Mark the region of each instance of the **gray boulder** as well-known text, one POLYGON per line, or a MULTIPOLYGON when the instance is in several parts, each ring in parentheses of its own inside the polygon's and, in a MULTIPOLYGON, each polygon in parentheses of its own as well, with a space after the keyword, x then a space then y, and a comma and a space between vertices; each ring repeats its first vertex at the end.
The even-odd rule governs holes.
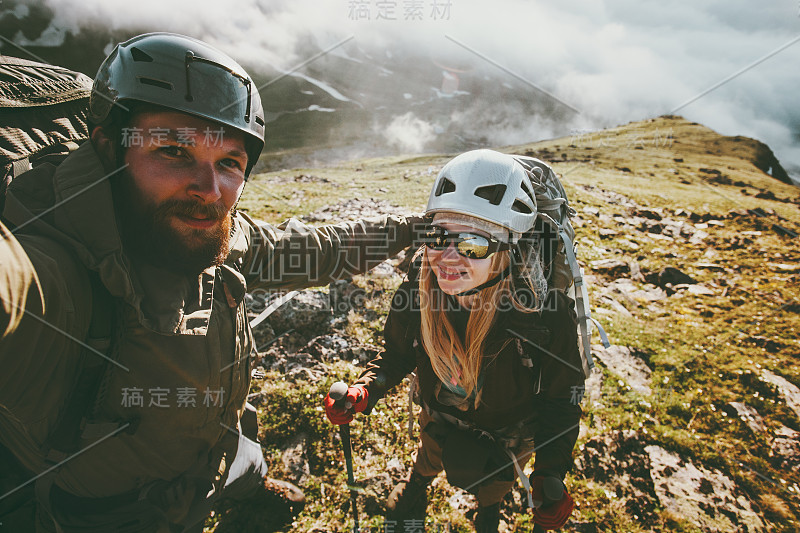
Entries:
POLYGON ((770 457, 773 464, 778 468, 800 472, 800 432, 794 430, 785 426, 781 426, 775 433, 770 446, 770 457))
POLYGON ((718 470, 696 465, 657 445, 649 445, 644 448, 650 461, 653 484, 660 503, 664 508, 690 522, 703 532, 736 531, 746 531, 751 533, 767 531, 765 524, 753 508, 751 503, 731 479, 718 470))

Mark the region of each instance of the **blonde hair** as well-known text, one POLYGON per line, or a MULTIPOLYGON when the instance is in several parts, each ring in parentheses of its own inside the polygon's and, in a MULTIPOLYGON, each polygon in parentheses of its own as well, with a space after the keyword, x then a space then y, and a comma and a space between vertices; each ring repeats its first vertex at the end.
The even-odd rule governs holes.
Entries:
MULTIPOLYGON (((420 335, 423 346, 430 359, 433 370, 443 383, 450 383, 452 379, 464 389, 468 398, 475 392, 474 404, 477 409, 480 402, 481 392, 478 388, 478 379, 484 363, 497 356, 512 339, 508 339, 492 354, 485 353, 491 330, 495 323, 498 311, 505 304, 510 302, 521 312, 532 312, 538 309, 524 306, 517 299, 514 287, 514 276, 508 276, 498 283, 475 293, 463 342, 447 315, 448 303, 446 294, 439 288, 437 278, 429 264, 427 247, 425 248, 419 278, 421 328, 420 335)), ((537 302, 542 302, 546 286, 537 250, 532 250, 524 256, 523 264, 518 275, 535 295, 537 302)), ((512 257, 510 251, 501 251, 491 255, 490 280, 508 267, 512 257)))

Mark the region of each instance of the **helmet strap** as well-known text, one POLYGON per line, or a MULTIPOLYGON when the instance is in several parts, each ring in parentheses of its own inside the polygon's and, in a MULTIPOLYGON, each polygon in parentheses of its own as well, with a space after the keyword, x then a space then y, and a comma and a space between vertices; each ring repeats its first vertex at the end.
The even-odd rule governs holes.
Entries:
POLYGON ((480 291, 484 289, 495 285, 507 277, 511 274, 512 269, 511 264, 498 274, 498 275, 491 279, 478 286, 468 290, 454 295, 455 296, 469 296, 475 294, 480 291))

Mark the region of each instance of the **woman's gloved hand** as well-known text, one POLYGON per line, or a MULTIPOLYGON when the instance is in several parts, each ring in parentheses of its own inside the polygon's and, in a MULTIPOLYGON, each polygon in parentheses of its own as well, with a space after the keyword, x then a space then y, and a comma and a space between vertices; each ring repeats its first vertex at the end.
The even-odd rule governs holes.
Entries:
POLYGON ((531 488, 534 507, 533 514, 534 522, 541 525, 545 530, 554 530, 559 529, 565 525, 574 507, 574 500, 567 492, 564 483, 558 477, 550 476, 538 476, 533 473, 530 477, 531 488))
POLYGON ((357 385, 359 384, 348 387, 346 395, 338 401, 331 398, 330 393, 325 397, 324 402, 325 411, 328 418, 333 424, 338 425, 347 424, 351 422, 356 412, 362 412, 366 409, 368 402, 368 390, 362 385, 357 385))

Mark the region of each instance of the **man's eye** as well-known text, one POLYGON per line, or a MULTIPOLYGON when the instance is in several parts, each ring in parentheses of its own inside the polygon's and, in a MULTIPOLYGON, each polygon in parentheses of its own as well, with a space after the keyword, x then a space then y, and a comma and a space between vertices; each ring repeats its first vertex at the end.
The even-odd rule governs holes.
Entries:
POLYGON ((163 154, 169 157, 181 157, 184 153, 184 149, 178 146, 172 145, 165 146, 159 147, 159 151, 163 154))
POLYGON ((222 165, 231 168, 236 169, 243 170, 243 166, 241 162, 235 159, 229 158, 222 160, 222 165))

